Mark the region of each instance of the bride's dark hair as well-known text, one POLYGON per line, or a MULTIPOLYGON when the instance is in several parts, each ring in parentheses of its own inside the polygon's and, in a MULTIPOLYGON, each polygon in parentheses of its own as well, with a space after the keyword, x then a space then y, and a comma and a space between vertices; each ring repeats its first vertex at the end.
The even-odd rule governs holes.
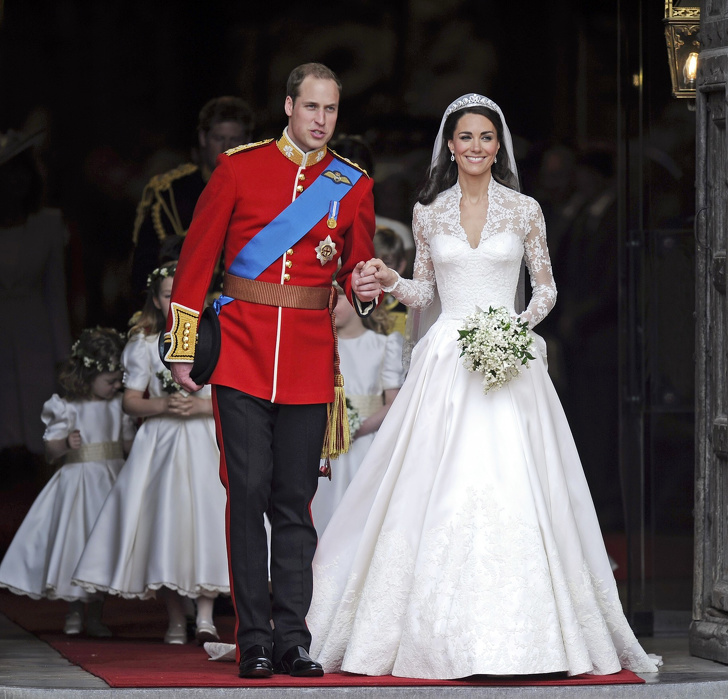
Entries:
MULTIPOLYGON (((427 180, 418 194, 418 202, 424 205, 430 204, 440 193, 453 186, 456 182, 458 177, 457 164, 451 160, 451 155, 448 145, 448 141, 453 139, 455 128, 460 118, 469 113, 482 115, 490 120, 495 127, 499 144, 503 144, 502 134, 503 130, 502 120, 497 112, 485 106, 473 105, 453 112, 446 118, 443 128, 442 145, 435 164, 427 180)), ((509 188, 516 189, 513 183, 517 181, 515 173, 511 172, 508 162, 508 158, 502 157, 492 165, 491 172, 496 181, 509 188)))

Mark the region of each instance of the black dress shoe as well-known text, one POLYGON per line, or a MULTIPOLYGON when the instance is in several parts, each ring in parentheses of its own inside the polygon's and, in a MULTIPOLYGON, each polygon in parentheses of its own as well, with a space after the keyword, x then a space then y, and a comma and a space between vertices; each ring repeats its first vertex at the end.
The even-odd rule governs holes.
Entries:
POLYGON ((306 650, 301 646, 293 646, 284 654, 276 667, 276 672, 283 674, 288 674, 294 677, 319 677, 324 675, 322 665, 311 659, 306 650))
POLYGON ((239 670, 239 677, 256 678, 265 678, 273 675, 273 665, 270 651, 265 647, 261 645, 254 645, 245 650, 241 655, 239 670))

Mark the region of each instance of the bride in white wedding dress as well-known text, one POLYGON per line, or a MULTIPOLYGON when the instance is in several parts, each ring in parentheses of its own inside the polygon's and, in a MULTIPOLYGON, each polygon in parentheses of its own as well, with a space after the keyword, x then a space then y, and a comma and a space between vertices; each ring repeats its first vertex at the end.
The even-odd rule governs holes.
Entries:
POLYGON ((417 246, 414 280, 405 280, 374 259, 380 284, 405 304, 423 310, 439 295, 443 312, 413 349, 409 374, 364 461, 320 541, 314 561, 314 595, 307 621, 313 637, 311 653, 329 671, 444 679, 480 674, 613 673, 623 668, 649 673, 658 669, 638 643, 623 614, 592 502, 570 430, 541 354, 504 387, 484 395, 481 374, 467 372, 459 355, 458 332, 464 317, 478 308, 505 306, 515 317, 514 302, 521 263, 524 256, 532 284, 532 300, 520 316, 532 329, 553 307, 556 296, 541 211, 535 200, 519 193, 510 135, 499 107, 485 96, 469 94, 447 107, 434 150, 430 177, 414 210, 413 225, 417 246))

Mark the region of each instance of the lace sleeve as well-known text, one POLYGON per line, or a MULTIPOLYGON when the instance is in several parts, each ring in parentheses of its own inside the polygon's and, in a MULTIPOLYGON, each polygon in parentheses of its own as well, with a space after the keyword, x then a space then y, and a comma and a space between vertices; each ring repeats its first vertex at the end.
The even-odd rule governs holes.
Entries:
POLYGON ((526 223, 528 230, 524 241, 525 259, 531 282, 532 296, 527 308, 519 317, 528 322, 530 328, 534 327, 546 317, 555 304, 557 294, 547 244, 544 218, 539 205, 534 201, 526 215, 526 223))
POLYGON ((425 308, 431 304, 434 298, 435 280, 435 274, 429 246, 429 241, 426 234, 426 212, 420 204, 416 204, 413 213, 413 231, 416 248, 413 279, 404 279, 400 277, 392 288, 384 291, 391 291, 392 295, 404 304, 411 307, 421 309, 425 308))

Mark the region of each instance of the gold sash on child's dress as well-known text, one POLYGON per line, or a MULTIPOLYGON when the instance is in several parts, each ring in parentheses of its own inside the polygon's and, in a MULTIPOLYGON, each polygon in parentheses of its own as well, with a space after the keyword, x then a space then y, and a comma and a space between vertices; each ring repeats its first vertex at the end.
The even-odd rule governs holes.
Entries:
POLYGON ((369 395, 351 395, 347 394, 346 399, 358 413, 362 420, 366 419, 380 409, 384 404, 383 394, 369 395))
POLYGON ((124 459, 122 443, 118 441, 114 442, 106 442, 83 444, 79 449, 71 450, 67 452, 64 463, 66 464, 84 462, 95 462, 104 461, 112 459, 124 459))

